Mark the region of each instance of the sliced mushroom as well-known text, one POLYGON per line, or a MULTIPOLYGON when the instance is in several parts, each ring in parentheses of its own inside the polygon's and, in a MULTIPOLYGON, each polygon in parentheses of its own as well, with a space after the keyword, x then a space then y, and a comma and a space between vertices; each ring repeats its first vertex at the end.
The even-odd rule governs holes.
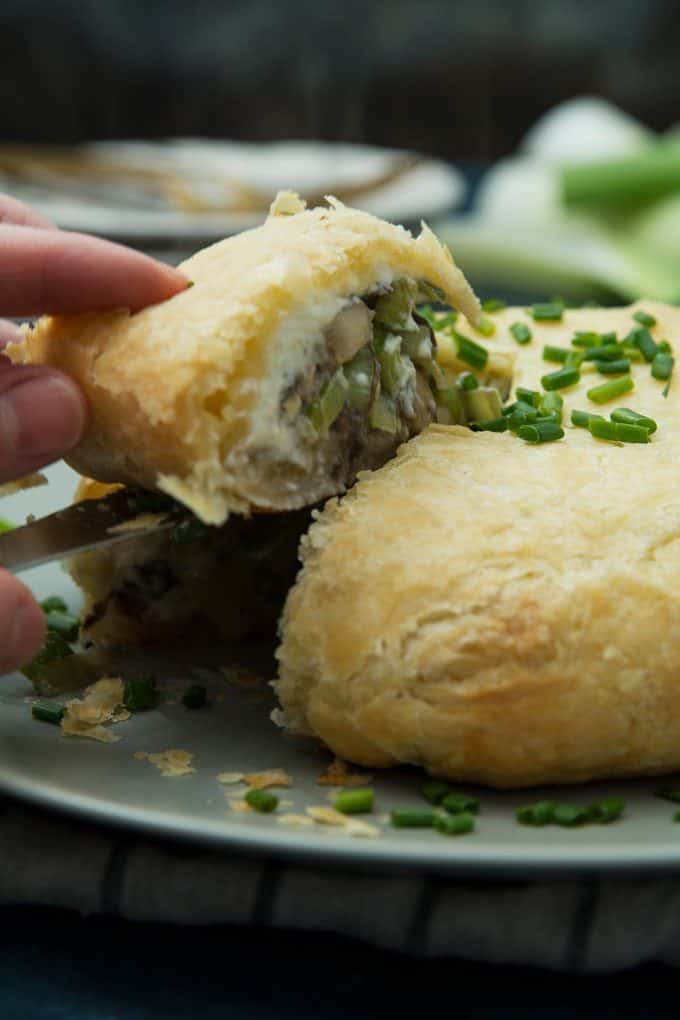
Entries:
POLYGON ((372 312, 363 302, 359 300, 345 306, 335 317, 326 330, 326 334, 329 352, 337 365, 342 365, 351 360, 361 348, 369 344, 372 339, 372 312))

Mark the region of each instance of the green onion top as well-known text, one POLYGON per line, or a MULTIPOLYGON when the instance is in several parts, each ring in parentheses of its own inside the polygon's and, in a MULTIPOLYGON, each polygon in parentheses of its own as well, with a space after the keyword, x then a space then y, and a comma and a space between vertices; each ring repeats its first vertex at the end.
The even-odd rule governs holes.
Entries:
POLYGON ((500 416, 500 417, 472 422, 470 426, 471 430, 476 432, 480 431, 501 432, 507 431, 508 427, 508 416, 500 416))
POLYGON ((129 680, 125 683, 124 690, 124 697, 123 702, 126 708, 131 711, 138 711, 148 709, 154 705, 156 698, 156 680, 155 676, 149 676, 129 680))
POLYGON ((541 393, 538 391, 528 389, 520 387, 517 387, 516 392, 517 401, 523 401, 537 408, 539 407, 541 399, 541 393))
POLYGON ((250 789, 245 795, 244 799, 249 806, 260 813, 272 813, 277 807, 279 802, 277 796, 264 789, 250 789))
POLYGON ((590 348, 600 346, 602 342, 601 335, 596 332, 576 332, 571 342, 574 347, 581 348, 590 348))
POLYGON ((68 607, 65 601, 60 596, 51 596, 39 603, 45 614, 55 611, 64 612, 68 612, 68 607))
POLYGON ((488 352, 486 348, 467 337, 452 329, 452 335, 457 345, 457 355, 459 359, 477 369, 481 369, 485 368, 488 361, 488 352))
POLYGON ((609 361, 596 361, 595 365, 599 374, 613 375, 617 375, 630 372, 630 361, 627 357, 609 361))
POLYGON ((491 313, 500 311, 506 308, 506 303, 500 299, 492 298, 482 301, 482 310, 487 313, 491 313))
POLYGON ((451 790, 449 784, 443 781, 432 779, 425 782, 422 786, 420 792, 425 799, 432 804, 437 805, 451 790))
POLYGON ((373 808, 374 800, 374 791, 370 788, 354 789, 344 791, 337 796, 334 801, 334 806, 336 810, 344 814, 353 814, 370 812, 373 808))
POLYGON ((57 705, 42 701, 37 701, 32 703, 31 714, 34 719, 58 725, 61 723, 64 713, 64 709, 62 705, 57 705))
POLYGON ((642 325, 649 328, 654 327, 657 323, 656 318, 643 310, 640 310, 634 313, 633 318, 642 325))
POLYGON ((563 438, 564 432, 561 426, 556 423, 553 419, 540 419, 532 424, 521 425, 518 432, 519 437, 527 442, 536 444, 555 441, 563 438))
POLYGON ((591 417, 588 427, 592 435, 596 438, 617 442, 630 443, 648 443, 650 439, 650 434, 647 428, 637 425, 628 424, 591 417))
POLYGON ((8 521, 0 518, 0 534, 4 533, 13 529, 15 526, 8 521))
POLYGON ((440 803, 445 810, 452 814, 457 814, 467 812, 474 814, 478 813, 480 809, 480 804, 479 800, 464 793, 452 791, 443 798, 440 803))
POLYGON ((647 429, 651 434, 657 430, 657 423, 650 417, 640 414, 633 410, 626 408, 617 408, 611 412, 610 417, 612 421, 629 424, 633 424, 641 426, 647 429))
POLYGON ((464 372, 459 375, 457 379, 457 385, 465 391, 467 391, 479 388, 479 379, 471 372, 464 372))
POLYGON ((646 327, 640 326, 630 331, 625 340, 638 347, 646 361, 651 363, 658 352, 658 346, 646 327))
POLYGON ((496 330, 496 324, 487 316, 483 315, 478 318, 474 326, 477 332, 487 337, 494 335, 496 330))
POLYGON ((594 418, 604 420, 601 415, 599 415, 588 412, 575 409, 572 409, 571 414, 571 424, 577 427, 589 428, 590 419, 594 418))
POLYGON ((455 836, 469 833, 474 830, 475 820, 475 815, 464 811, 463 813, 442 815, 435 814, 434 823, 434 828, 439 832, 445 835, 453 835, 455 836))
POLYGON ((544 361, 549 361, 558 362, 564 364, 569 356, 571 352, 569 349, 551 345, 544 345, 542 356, 544 361))
POLYGON ((520 322, 516 322, 510 326, 510 332, 517 343, 524 345, 532 340, 532 332, 530 328, 526 323, 520 322))
POLYGON ((391 811, 390 816, 390 820, 393 827, 402 828, 419 828, 434 827, 435 812, 431 809, 427 808, 396 808, 391 811))
POLYGON ((651 374, 655 378, 661 380, 665 380, 669 379, 673 371, 674 363, 674 359, 672 355, 661 353, 657 353, 652 362, 651 374))

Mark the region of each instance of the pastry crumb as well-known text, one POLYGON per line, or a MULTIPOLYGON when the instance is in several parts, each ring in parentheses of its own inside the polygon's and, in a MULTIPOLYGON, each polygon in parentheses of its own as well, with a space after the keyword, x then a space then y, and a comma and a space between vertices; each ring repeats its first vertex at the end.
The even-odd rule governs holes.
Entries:
POLYGON ((375 838, 380 836, 380 829, 371 824, 350 816, 345 815, 331 807, 324 805, 306 807, 306 813, 317 823, 340 828, 344 834, 352 837, 367 838, 375 838))
POLYGON ((278 768, 257 773, 245 774, 242 778, 245 783, 251 788, 256 789, 263 789, 271 787, 289 787, 293 785, 292 777, 282 769, 278 768))
POLYGON ((357 787, 367 785, 373 781, 373 775, 350 771, 349 766, 342 759, 335 757, 333 761, 322 775, 317 780, 317 785, 328 786, 357 787))
POLYGON ((60 724, 64 736, 81 736, 101 742, 117 742, 120 738, 103 724, 120 722, 129 719, 132 714, 123 706, 124 694, 124 686, 121 677, 103 677, 85 690, 85 697, 72 699, 65 704, 63 717, 60 724))
POLYGON ((230 785, 238 783, 244 780, 244 774, 239 772, 223 772, 215 776, 218 782, 225 785, 230 785))
POLYGON ((169 777, 180 776, 195 773, 196 769, 192 765, 193 753, 180 749, 170 749, 165 751, 154 753, 150 753, 142 751, 135 752, 134 757, 139 760, 146 759, 159 770, 162 776, 169 777))
POLYGON ((276 819, 278 824, 297 829, 313 828, 315 824, 314 819, 307 816, 293 813, 278 815, 276 819))
POLYGON ((237 800, 231 800, 229 803, 231 810, 237 813, 247 813, 253 810, 247 802, 242 799, 237 800))

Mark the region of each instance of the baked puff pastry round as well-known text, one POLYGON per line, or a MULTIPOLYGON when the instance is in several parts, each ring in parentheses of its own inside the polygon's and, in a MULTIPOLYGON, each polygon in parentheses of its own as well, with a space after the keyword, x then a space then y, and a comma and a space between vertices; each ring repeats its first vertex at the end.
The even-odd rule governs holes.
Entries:
POLYGON ((330 199, 330 207, 306 210, 294 194, 282 193, 262 227, 229 238, 194 255, 179 267, 194 285, 166 302, 140 311, 42 318, 9 353, 15 361, 57 366, 75 378, 87 396, 91 413, 87 433, 67 461, 81 473, 104 482, 118 482, 158 489, 181 501, 206 523, 221 524, 231 512, 282 511, 305 506, 345 489, 360 468, 381 465, 404 439, 420 431, 436 415, 428 378, 434 352, 430 328, 414 312, 418 301, 438 299, 452 303, 474 322, 480 305, 447 251, 425 226, 416 239, 409 232, 330 199))
MULTIPOLYGON (((680 766, 680 383, 673 383, 668 393, 644 361, 633 363, 634 392, 598 407, 585 392, 608 379, 584 361, 580 383, 565 391, 565 438, 533 446, 511 435, 435 425, 401 448, 397 458, 375 473, 366 473, 343 501, 331 500, 302 543, 304 567, 287 601, 281 625, 278 721, 294 732, 317 734, 341 758, 376 767, 410 762, 444 778, 510 787, 669 772, 680 766), (571 407, 603 414, 622 406, 653 417, 659 424, 649 443, 638 445, 598 441, 586 429, 569 426, 571 407)), ((518 385, 539 388, 542 375, 559 367, 540 360, 544 343, 568 348, 575 331, 616 332, 621 339, 636 325, 633 308, 569 311, 559 323, 540 325, 515 308, 494 316, 498 328, 488 347, 509 345, 509 326, 520 319, 530 324, 534 338, 518 359, 518 385)), ((655 318, 654 340, 680 341, 680 310, 647 302, 642 307, 655 318)))

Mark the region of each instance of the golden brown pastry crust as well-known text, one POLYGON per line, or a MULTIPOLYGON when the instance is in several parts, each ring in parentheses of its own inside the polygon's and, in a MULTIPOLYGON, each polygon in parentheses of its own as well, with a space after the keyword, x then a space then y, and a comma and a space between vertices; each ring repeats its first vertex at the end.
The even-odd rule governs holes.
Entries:
MULTIPOLYGON (((605 413, 622 405, 653 416, 660 424, 651 444, 623 446, 594 440, 586 430, 567 427, 564 441, 533 447, 512 436, 435 426, 401 448, 398 458, 374 473, 367 473, 343 501, 331 500, 303 542, 304 568, 288 598, 282 622, 278 692, 284 711, 282 720, 292 731, 317 733, 341 758, 373 767, 409 762, 445 777, 507 787, 668 772, 680 767, 680 382, 673 382, 667 400, 646 366, 635 367, 636 391, 600 409, 585 398, 585 390, 606 378, 586 369, 580 385, 564 392, 567 423, 571 406, 605 413)), ((561 324, 532 325, 534 340, 518 359, 518 384, 536 386, 542 374, 559 366, 540 361, 544 342, 567 346, 575 330, 628 332, 636 306, 621 309, 569 311, 561 324)), ((659 322, 653 335, 680 344, 680 310, 643 301, 659 322)), ((507 327, 525 314, 512 308, 494 318, 499 328, 489 347, 511 345, 507 327)))
POLYGON ((286 318, 304 313, 311 300, 343 298, 364 293, 378 281, 404 276, 431 281, 470 318, 478 315, 478 302, 448 252, 425 226, 418 238, 377 218, 332 202, 331 207, 269 217, 261 227, 230 238, 199 252, 179 267, 195 285, 165 302, 131 315, 125 310, 102 314, 43 318, 9 354, 16 361, 55 365, 77 379, 88 399, 91 415, 86 435, 67 460, 76 470, 100 480, 156 487, 180 499, 207 523, 221 523, 231 511, 247 512, 254 506, 285 510, 340 490, 325 480, 307 493, 298 479, 290 484, 288 502, 280 496, 284 478, 275 498, 267 492, 274 473, 265 458, 259 468, 251 454, 237 455, 241 444, 257 424, 253 410, 267 388, 282 385, 272 346, 284 344, 293 358, 298 336, 279 337, 286 318))

